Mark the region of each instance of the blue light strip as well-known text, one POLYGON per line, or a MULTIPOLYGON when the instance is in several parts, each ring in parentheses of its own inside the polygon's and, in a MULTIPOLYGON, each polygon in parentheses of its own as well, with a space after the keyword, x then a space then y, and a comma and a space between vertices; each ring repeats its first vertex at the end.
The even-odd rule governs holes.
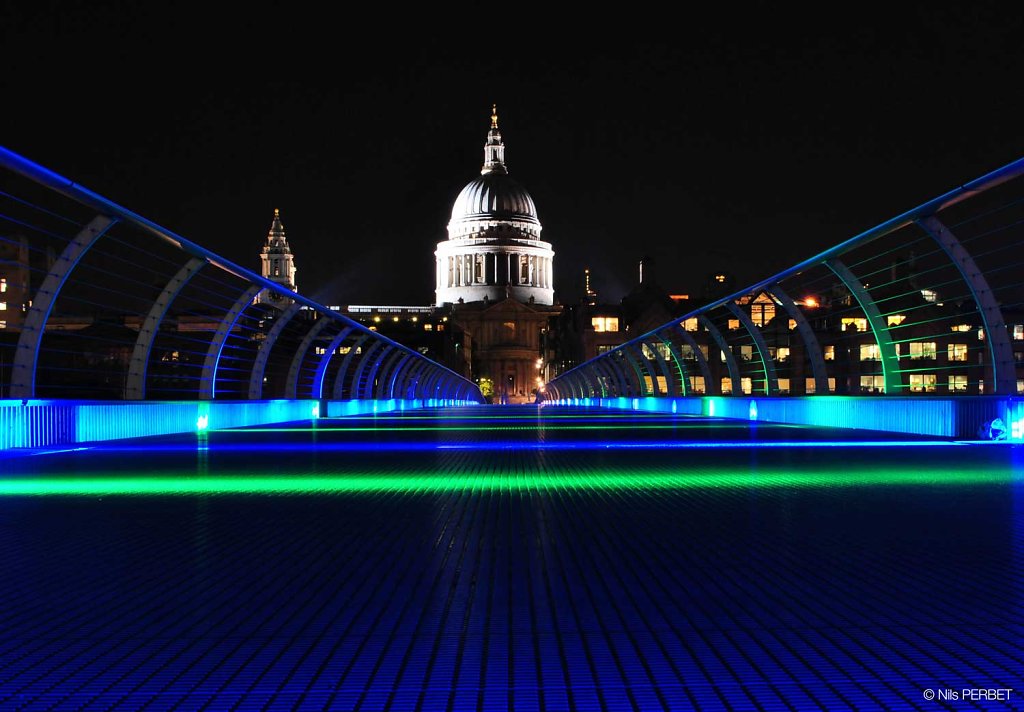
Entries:
MULTIPOLYGON (((135 401, 33 400, 0 400, 0 452, 15 448, 54 448, 102 441, 196 432, 197 429, 214 430, 310 420, 319 401, 310 399, 295 400, 281 399, 258 401, 135 401)), ((374 412, 402 411, 426 407, 476 405, 468 401, 396 400, 382 401, 330 402, 328 408, 334 416, 374 412)))
POLYGON ((1014 397, 996 396, 957 396, 949 397, 816 395, 812 396, 770 397, 734 395, 722 397, 664 398, 606 398, 562 399, 550 402, 549 405, 588 406, 658 413, 695 413, 729 419, 749 421, 755 410, 758 422, 877 431, 965 440, 977 440, 979 426, 1000 417, 1010 431, 1007 442, 1024 442, 1024 401, 1014 397))
MULTIPOLYGON (((852 449, 879 447, 946 448, 980 444, 966 441, 862 440, 837 440, 779 441, 639 441, 627 442, 583 441, 548 442, 494 441, 438 444, 433 442, 401 442, 315 443, 317 452, 414 452, 437 451, 483 451, 501 449, 528 451, 541 450, 576 450, 589 451, 612 450, 689 450, 720 449, 724 450, 845 448, 852 449)), ((310 452, 313 447, 309 442, 293 443, 282 442, 268 443, 233 444, 201 442, 191 443, 148 445, 106 445, 42 451, 23 451, 24 455, 34 456, 88 450, 96 454, 131 453, 191 453, 199 449, 222 453, 271 452, 310 452)), ((17 450, 5 454, 17 456, 17 450)))

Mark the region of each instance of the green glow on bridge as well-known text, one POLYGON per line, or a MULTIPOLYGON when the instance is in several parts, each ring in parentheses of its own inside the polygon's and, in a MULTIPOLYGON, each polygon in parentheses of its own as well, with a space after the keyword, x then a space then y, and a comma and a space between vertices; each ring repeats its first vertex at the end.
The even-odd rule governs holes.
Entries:
POLYGON ((704 469, 691 471, 646 469, 605 471, 446 473, 420 472, 329 474, 314 476, 302 475, 174 476, 102 477, 84 478, 64 477, 7 479, 0 481, 0 496, 230 495, 234 494, 297 495, 346 494, 392 492, 409 494, 460 491, 494 491, 627 490, 830 488, 897 486, 963 486, 1011 484, 1016 480, 1012 469, 979 466, 952 470, 932 466, 912 470, 892 468, 864 469, 841 468, 837 465, 835 469, 794 472, 790 469, 768 468, 753 471, 735 468, 718 470, 704 469))

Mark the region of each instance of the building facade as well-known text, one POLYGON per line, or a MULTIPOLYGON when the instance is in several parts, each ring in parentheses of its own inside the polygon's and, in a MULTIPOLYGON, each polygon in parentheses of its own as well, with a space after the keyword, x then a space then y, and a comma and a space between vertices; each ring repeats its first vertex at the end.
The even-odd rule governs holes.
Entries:
POLYGON ((484 147, 484 160, 480 176, 470 181, 460 192, 453 205, 447 239, 438 244, 436 251, 436 306, 449 316, 463 338, 471 372, 468 376, 476 382, 489 402, 507 404, 535 402, 544 387, 544 342, 552 322, 562 311, 555 299, 552 245, 540 239, 542 227, 535 203, 526 189, 508 175, 496 107, 492 107, 491 124, 484 147))

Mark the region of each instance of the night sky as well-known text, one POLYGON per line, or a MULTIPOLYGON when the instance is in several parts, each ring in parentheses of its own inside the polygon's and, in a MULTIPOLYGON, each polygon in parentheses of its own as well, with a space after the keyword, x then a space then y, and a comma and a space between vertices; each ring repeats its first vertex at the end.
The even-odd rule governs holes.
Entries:
POLYGON ((656 264, 655 280, 670 291, 697 293, 706 275, 725 269, 742 285, 769 275, 1024 155, 1024 16, 1015 5, 994 3, 858 5, 819 16, 781 12, 776 4, 729 5, 719 13, 687 14, 681 25, 660 17, 592 18, 596 24, 556 27, 516 6, 466 11, 457 25, 426 14, 399 27, 389 18, 344 21, 271 4, 269 11, 245 4, 231 17, 175 6, 156 11, 141 3, 18 2, 0 8, 0 36, 5 60, 0 144, 254 271, 275 208, 279 208, 297 263, 299 291, 326 304, 427 304, 433 301, 433 249, 445 236, 452 203, 463 185, 479 174, 491 105, 497 102, 510 174, 530 190, 555 256, 556 299, 577 302, 586 265, 603 300, 616 303, 636 282, 636 262, 646 254, 656 264))

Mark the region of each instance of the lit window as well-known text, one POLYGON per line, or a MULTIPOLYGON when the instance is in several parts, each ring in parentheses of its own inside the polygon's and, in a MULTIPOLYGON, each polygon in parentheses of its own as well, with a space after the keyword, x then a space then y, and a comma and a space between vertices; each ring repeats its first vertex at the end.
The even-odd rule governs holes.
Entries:
POLYGON ((378 329, 378 327, 374 325, 369 327, 369 330, 376 332, 378 329))
POLYGON ((5 302, 0 302, 0 311, 6 311, 7 309, 7 303, 5 302))
POLYGON ((399 321, 399 317, 398 316, 394 316, 393 318, 393 322, 397 322, 399 321))
POLYGON ((663 342, 658 342, 654 344, 654 350, 659 358, 665 361, 669 361, 671 358, 671 352, 669 346, 663 342))
POLYGON ((618 317, 592 317, 592 326, 595 332, 615 332, 619 331, 619 321, 618 317))
POLYGON ((812 396, 816 391, 816 382, 815 378, 811 377, 809 378, 805 378, 805 393, 812 396))
POLYGON ((350 353, 351 351, 351 346, 340 346, 337 352, 340 355, 345 355, 350 353))
POLYGON ((657 385, 660 393, 664 394, 668 394, 668 386, 666 377, 659 375, 656 379, 657 385))
POLYGON ((774 301, 762 292, 751 304, 751 318, 754 324, 758 326, 765 326, 775 317, 776 307, 774 301))
POLYGON ((689 376, 690 390, 690 394, 701 394, 705 393, 705 380, 703 376, 689 376))
POLYGON ((788 324, 788 330, 792 330, 797 328, 797 324, 796 320, 792 319, 789 319, 788 324))
POLYGON ((776 358, 779 362, 783 362, 787 361, 790 356, 791 352, 789 347, 779 347, 776 352, 776 358))
POLYGON ((947 353, 949 361, 968 361, 968 356, 967 354, 968 348, 967 344, 954 344, 952 343, 948 345, 948 351, 947 353))
POLYGON ((880 350, 878 344, 871 343, 873 344, 860 344, 860 360, 865 361, 873 361, 880 360, 880 350))
POLYGON ((322 355, 326 353, 326 348, 321 346, 317 346, 316 348, 315 346, 315 351, 316 355, 322 355))
POLYGON ((740 323, 738 319, 728 319, 728 330, 736 330, 740 328, 740 323))
POLYGON ((748 377, 743 377, 745 378, 741 378, 741 389, 744 394, 750 394, 752 391, 752 379, 748 377))
POLYGON ((827 345, 823 347, 823 356, 824 360, 829 361, 835 360, 835 349, 834 345, 827 345))
POLYGON ((906 317, 905 315, 887 315, 887 326, 896 326, 901 324, 905 321, 906 317))
POLYGON ((692 317, 683 321, 682 324, 683 328, 687 331, 694 332, 698 331, 698 321, 696 317, 692 317))
POLYGON ((601 344, 597 346, 597 354, 602 354, 611 351, 614 347, 613 345, 605 344, 601 344))
POLYGON ((910 392, 934 392, 936 389, 936 374, 910 374, 910 392))
MULTIPOLYGON (((968 389, 967 375, 950 375, 948 383, 950 392, 966 392, 968 389)), ((1024 383, 1024 381, 1018 381, 1018 384, 1024 383)))
POLYGON ((953 325, 951 329, 954 332, 967 332, 971 330, 971 326, 968 324, 960 324, 956 325, 953 325))
POLYGON ((724 350, 720 350, 719 352, 720 356, 720 361, 724 364, 727 360, 726 354, 724 350))
POLYGON ((1013 324, 1013 340, 1024 340, 1024 324, 1013 324))
POLYGON ((379 316, 375 316, 374 315, 373 320, 376 323, 380 323, 381 319, 381 317, 379 316))
MULTIPOLYGON (((880 375, 862 375, 860 378, 860 389, 862 393, 884 393, 884 376, 880 375)), ((830 391, 832 389, 831 378, 830 380, 830 391)))
POLYGON ((927 359, 936 359, 937 350, 935 342, 911 342, 909 345, 909 357, 914 360, 927 359))
POLYGON ((1020 394, 1024 394, 1024 379, 1018 379, 1017 382, 1017 393, 1020 394))
POLYGON ((426 331, 433 331, 433 324, 429 323, 424 323, 423 327, 425 332, 426 331))
POLYGON ((858 331, 862 332, 867 331, 867 319, 862 317, 844 317, 841 319, 842 331, 858 331))
POLYGON ((923 299, 927 302, 931 303, 935 303, 938 299, 938 295, 936 291, 927 289, 921 289, 920 292, 923 299))
POLYGON ((724 283, 726 279, 726 276, 722 274, 717 274, 714 278, 716 282, 720 283, 724 283))
POLYGON ((833 377, 828 377, 828 385, 829 391, 834 393, 836 389, 836 379, 833 377))
POLYGON ((723 377, 721 380, 721 392, 723 395, 732 394, 732 379, 729 377, 723 377))
POLYGON ((438 323, 436 331, 441 332, 445 330, 445 325, 443 324, 439 324, 438 323))
POLYGON ((643 375, 644 382, 645 394, 653 394, 653 383, 652 378, 648 375, 643 375))
POLYGON ((790 378, 778 378, 778 392, 781 394, 789 394, 790 390, 790 378))
POLYGON ((753 356, 753 345, 741 345, 740 350, 740 356, 743 361, 748 361, 752 360, 753 356))
POLYGON ((5 278, 0 278, 0 293, 5 293, 7 290, 7 279, 5 278))

